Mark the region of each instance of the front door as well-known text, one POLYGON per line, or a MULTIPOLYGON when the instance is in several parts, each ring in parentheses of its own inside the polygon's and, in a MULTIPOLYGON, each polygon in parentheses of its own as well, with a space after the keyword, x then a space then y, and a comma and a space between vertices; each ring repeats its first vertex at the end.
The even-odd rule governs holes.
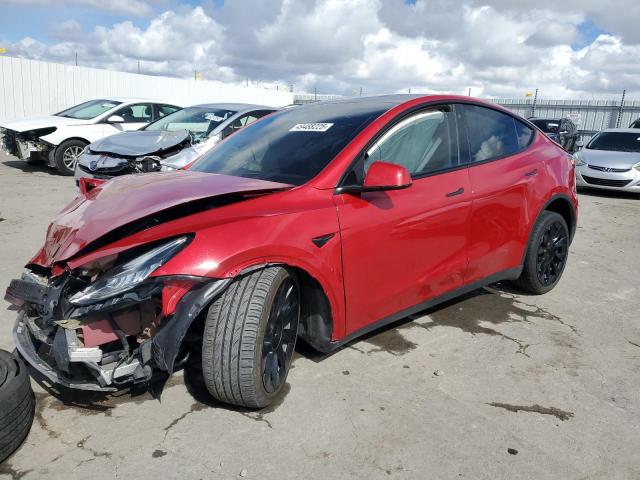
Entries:
POLYGON ((462 286, 467 265, 468 219, 471 207, 471 191, 467 169, 460 165, 455 115, 447 105, 417 112, 391 124, 367 150, 358 161, 347 179, 362 179, 369 165, 378 160, 404 165, 412 175, 413 184, 407 189, 354 194, 344 193, 334 196, 340 223, 346 303, 347 334, 462 286))

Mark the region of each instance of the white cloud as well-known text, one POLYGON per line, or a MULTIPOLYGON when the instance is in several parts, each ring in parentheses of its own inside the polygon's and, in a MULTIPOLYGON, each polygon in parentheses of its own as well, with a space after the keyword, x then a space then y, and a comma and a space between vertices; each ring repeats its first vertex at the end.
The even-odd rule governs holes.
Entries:
MULTIPOLYGON (((147 16, 153 12, 152 8, 146 1, 140 0, 56 0, 55 7, 61 7, 66 5, 73 6, 86 7, 111 13, 121 15, 141 17, 142 16, 147 16)), ((28 5, 33 6, 40 6, 48 8, 53 8, 51 0, 0 0, 0 4, 11 4, 24 6, 28 5)))
MULTIPOLYGON (((191 77, 196 68, 205 77, 239 82, 247 79, 274 84, 295 84, 297 90, 350 94, 361 89, 367 94, 406 91, 466 93, 469 87, 474 95, 497 96, 520 96, 538 87, 544 96, 579 96, 618 93, 623 89, 640 95, 640 35, 630 28, 624 14, 613 15, 605 2, 567 0, 563 2, 539 0, 534 9, 509 0, 420 0, 408 5, 404 0, 277 0, 270 2, 254 0, 232 0, 219 7, 192 7, 183 5, 156 15, 142 29, 129 21, 98 27, 88 33, 73 19, 51 28, 51 33, 57 43, 47 45, 28 38, 9 46, 10 53, 35 58, 72 62, 77 51, 80 64, 135 71, 140 59, 143 72, 191 77), (570 45, 583 42, 579 26, 588 20, 610 33, 588 41, 584 48, 575 51, 570 45)), ((631 13, 637 10, 636 2, 621 1, 631 13)), ((98 0, 62 0, 86 5, 98 0)), ((128 5, 149 4, 138 0, 129 0, 128 5)))

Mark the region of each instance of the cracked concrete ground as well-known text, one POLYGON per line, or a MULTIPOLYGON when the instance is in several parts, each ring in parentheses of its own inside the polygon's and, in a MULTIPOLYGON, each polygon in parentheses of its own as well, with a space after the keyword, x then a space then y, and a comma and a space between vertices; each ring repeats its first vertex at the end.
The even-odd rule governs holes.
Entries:
MULTIPOLYGON (((0 478, 68 478, 110 479, 115 477, 207 479, 228 478, 332 478, 613 479, 640 478, 640 327, 639 321, 640 239, 640 197, 588 192, 581 194, 581 221, 565 275, 555 291, 540 297, 522 296, 502 285, 478 291, 413 317, 324 358, 302 350, 296 356, 286 393, 277 405, 259 413, 215 405, 197 390, 197 380, 179 373, 169 380, 159 400, 148 393, 133 397, 127 394, 86 403, 86 399, 55 398, 36 386, 38 406, 35 423, 24 446, 0 467, 0 478)), ((48 221, 74 194, 72 181, 44 168, 34 168, 6 157, 0 157, 0 287, 2 291, 42 243, 48 221)), ((16 312, 1 308, 0 313, 0 347, 13 348, 10 333, 16 312)))

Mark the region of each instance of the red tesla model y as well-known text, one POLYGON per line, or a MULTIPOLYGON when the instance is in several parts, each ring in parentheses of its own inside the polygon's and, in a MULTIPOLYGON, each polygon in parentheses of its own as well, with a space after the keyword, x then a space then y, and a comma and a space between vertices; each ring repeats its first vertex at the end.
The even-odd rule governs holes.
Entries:
POLYGON ((51 382, 74 388, 107 391, 150 380, 156 371, 170 373, 188 361, 200 363, 206 388, 220 401, 258 408, 269 404, 284 386, 297 338, 326 353, 378 327, 490 283, 511 279, 527 293, 542 294, 555 287, 562 274, 578 218, 573 159, 529 122, 497 106, 467 97, 393 95, 319 103, 279 111, 232 135, 184 171, 129 176, 113 179, 74 199, 49 226, 45 244, 8 288, 6 298, 20 308, 14 335, 19 354, 51 382))

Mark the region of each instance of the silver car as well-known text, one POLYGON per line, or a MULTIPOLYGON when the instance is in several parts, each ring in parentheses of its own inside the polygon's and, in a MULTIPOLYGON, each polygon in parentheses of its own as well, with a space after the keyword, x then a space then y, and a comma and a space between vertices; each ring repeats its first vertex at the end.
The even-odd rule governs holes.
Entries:
POLYGON ((210 150, 222 139, 258 119, 275 111, 274 108, 258 105, 227 103, 197 105, 185 108, 161 118, 138 131, 121 133, 99 140, 88 145, 79 157, 75 173, 76 185, 82 177, 106 179, 127 174, 180 169, 210 150))
POLYGON ((576 162, 576 181, 578 187, 587 187, 640 193, 640 132, 636 129, 607 129, 596 134, 587 145, 575 154, 576 162))

